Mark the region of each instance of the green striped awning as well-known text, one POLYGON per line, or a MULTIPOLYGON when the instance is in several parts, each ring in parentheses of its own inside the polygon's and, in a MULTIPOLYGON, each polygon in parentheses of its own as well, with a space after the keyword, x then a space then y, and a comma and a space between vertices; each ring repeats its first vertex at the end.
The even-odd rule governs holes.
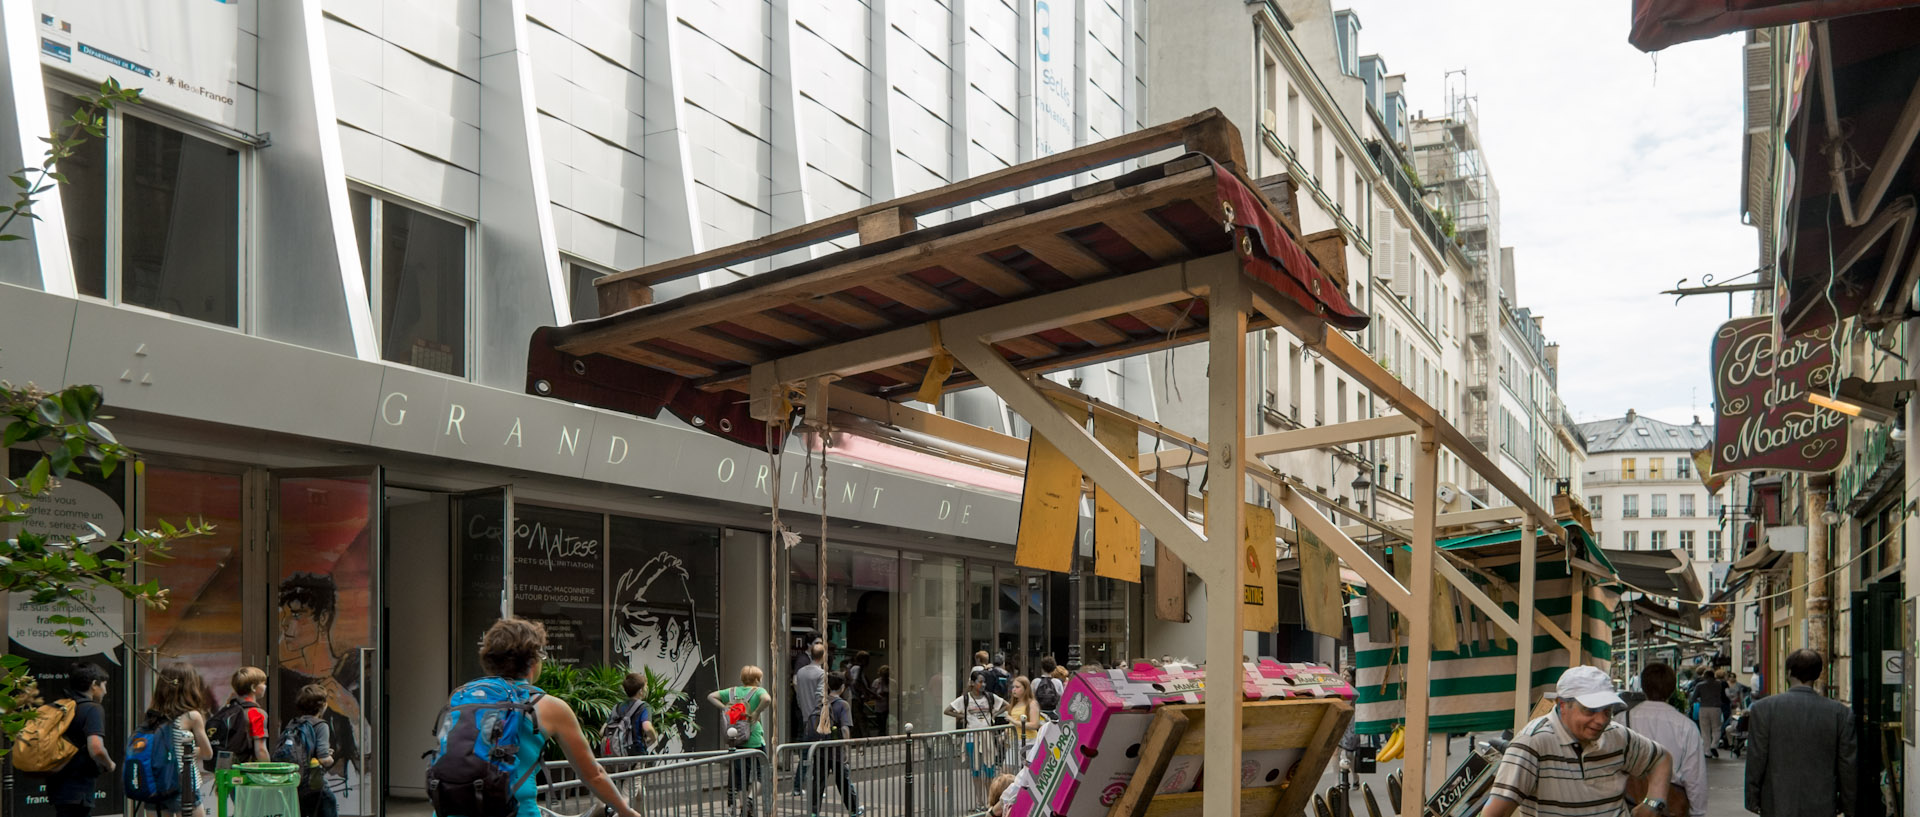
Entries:
MULTIPOLYGON (((1434 649, 1431 656, 1429 728, 1433 731, 1458 733, 1496 731, 1513 726, 1516 650, 1511 642, 1474 642, 1463 633, 1464 649, 1434 649)), ((1385 734, 1404 719, 1403 691, 1407 650, 1405 642, 1373 642, 1369 637, 1369 598, 1362 592, 1349 604, 1355 643, 1356 731, 1361 734, 1385 734)), ((1474 550, 1474 563, 1508 582, 1518 582, 1518 548, 1501 548, 1518 542, 1519 532, 1515 530, 1444 540, 1438 544, 1444 550, 1474 550), (1514 552, 1504 557, 1498 552, 1510 549, 1514 552)), ((1536 562, 1536 607, 1564 630, 1571 625, 1572 585, 1568 569, 1557 552, 1536 562)), ((1590 587, 1584 603, 1584 641, 1591 661, 1605 668, 1611 659, 1612 614, 1599 589, 1590 587)), ((1551 690, 1570 662, 1569 652, 1552 637, 1536 630, 1531 678, 1527 679, 1534 699, 1551 690)), ((1588 560, 1608 566, 1583 529, 1573 523, 1565 523, 1577 553, 1588 560)), ((1506 614, 1519 618, 1515 600, 1501 599, 1506 614)))

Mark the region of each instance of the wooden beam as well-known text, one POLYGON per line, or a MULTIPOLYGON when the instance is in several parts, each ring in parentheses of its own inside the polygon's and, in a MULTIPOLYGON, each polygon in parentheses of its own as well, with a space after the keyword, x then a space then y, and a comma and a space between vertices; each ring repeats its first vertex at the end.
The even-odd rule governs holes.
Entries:
POLYGON ((1027 456, 1028 441, 940 415, 915 409, 896 402, 836 385, 832 389, 831 399, 837 410, 845 412, 896 428, 953 442, 959 446, 980 450, 1022 462, 1027 456))
MULTIPOLYGON (((1246 439, 1246 454, 1255 457, 1336 446, 1347 443, 1391 437, 1415 433, 1418 426, 1401 414, 1253 436, 1246 439)), ((1185 452, 1162 452, 1158 459, 1142 455, 1141 472, 1186 466, 1185 452)))
POLYGON ((812 301, 909 270, 942 264, 949 255, 972 256, 1007 244, 1014 236, 1055 231, 1084 225, 1109 208, 1148 208, 1186 197, 1215 184, 1212 168, 1200 168, 1129 187, 1104 195, 1025 214, 993 226, 953 234, 837 265, 779 277, 781 272, 767 273, 768 281, 750 289, 702 297, 680 309, 581 333, 562 342, 559 349, 570 354, 583 354, 663 335, 668 335, 746 311, 758 311, 789 302, 811 308, 812 301))
MULTIPOLYGON (((1254 302, 1261 312, 1354 377, 1359 383, 1424 428, 1434 429, 1436 443, 1450 450, 1472 471, 1486 480, 1493 489, 1536 518, 1551 519, 1554 515, 1538 503, 1434 408, 1340 332, 1329 331, 1323 322, 1294 313, 1284 298, 1265 284, 1250 279, 1248 283, 1254 302)), ((1552 540, 1564 542, 1564 532, 1552 526, 1545 532, 1552 540)))
POLYGON ((1401 584, 1383 567, 1301 495, 1291 487, 1283 484, 1273 492, 1276 498, 1294 517, 1298 525, 1310 532, 1336 553, 1347 565, 1365 580, 1371 592, 1403 614, 1409 614, 1414 603, 1413 593, 1401 584))
POLYGON ((893 206, 877 210, 870 208, 858 211, 853 215, 860 243, 867 244, 893 237, 915 229, 917 225, 914 213, 899 206, 893 206))
MULTIPOLYGON (((1185 559, 1207 581, 1205 647, 1214 694, 1207 697, 1204 767, 1229 771, 1228 781, 1238 778, 1231 771, 1241 769, 1243 713, 1241 695, 1245 667, 1242 661, 1246 615, 1242 588, 1263 581, 1251 571, 1271 571, 1275 568, 1271 543, 1261 548, 1265 551, 1243 560, 1240 545, 1245 514, 1246 470, 1243 452, 1247 426, 1246 367, 1249 300, 1240 270, 1219 268, 1209 271, 1208 379, 1207 392, 1210 491, 1206 521, 1206 543, 1199 559, 1185 559)), ((1206 786, 1203 796, 1204 813, 1213 817, 1240 817, 1242 804, 1237 785, 1206 786)))
POLYGON ((1523 629, 1521 624, 1505 612, 1502 607, 1442 556, 1434 561, 1439 573, 1475 606, 1484 613, 1497 625, 1515 639, 1530 639, 1532 634, 1531 627, 1523 629))
POLYGON ((1536 609, 1534 613, 1534 621, 1540 628, 1557 641, 1572 654, 1578 648, 1575 641, 1567 632, 1563 630, 1544 613, 1536 609))
MULTIPOLYGON (((1538 530, 1540 526, 1540 519, 1528 513, 1524 519, 1520 533, 1519 592, 1518 611, 1537 611, 1536 595, 1538 530)), ((1514 707, 1515 735, 1525 726, 1531 711, 1531 694, 1534 651, 1532 639, 1529 632, 1525 638, 1517 636, 1516 665, 1516 683, 1514 707)))
POLYGON ((939 266, 1003 298, 1013 298, 1031 292, 1034 288, 1031 283, 999 262, 982 255, 957 255, 941 259, 939 266))
POLYGON ((1138 211, 1117 212, 1104 220, 1107 225, 1138 250, 1158 263, 1193 255, 1192 249, 1172 231, 1162 224, 1150 213, 1138 211))
POLYGON ((1417 817, 1422 814, 1429 789, 1427 774, 1432 637, 1431 620, 1437 546, 1434 531, 1434 522, 1437 515, 1438 443, 1434 429, 1430 425, 1422 428, 1415 451, 1414 514, 1411 575, 1414 581, 1407 664, 1404 686, 1405 714, 1402 817, 1417 817))
POLYGON ((1077 281, 1081 281, 1104 276, 1112 272, 1105 261, 1078 242, 1058 233, 1048 232, 1035 232, 1014 237, 1013 242, 1053 269, 1077 281))
POLYGON ((1204 152, 1202 145, 1228 144, 1237 149, 1241 141, 1236 128, 1217 108, 1199 114, 981 175, 957 183, 862 208, 835 218, 819 220, 753 240, 608 276, 595 283, 603 289, 649 286, 803 247, 840 236, 858 233, 861 218, 895 210, 908 217, 945 209, 1098 167, 1183 145, 1204 152))

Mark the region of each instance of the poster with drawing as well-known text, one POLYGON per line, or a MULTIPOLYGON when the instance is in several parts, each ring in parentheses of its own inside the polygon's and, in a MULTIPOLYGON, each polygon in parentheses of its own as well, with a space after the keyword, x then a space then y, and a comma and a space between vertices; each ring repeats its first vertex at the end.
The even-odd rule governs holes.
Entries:
POLYGON ((606 565, 604 515, 593 513, 516 503, 514 522, 513 609, 516 616, 540 622, 546 628, 549 664, 593 666, 604 662, 605 610, 604 586, 606 565))
POLYGON ((633 672, 649 672, 661 678, 674 693, 672 704, 654 712, 654 724, 664 742, 655 751, 680 752, 722 748, 717 728, 702 730, 701 718, 709 692, 737 683, 738 667, 719 667, 719 529, 614 516, 610 528, 610 626, 613 660, 633 672))
POLYGON ((374 742, 364 708, 372 689, 363 684, 375 644, 372 595, 374 528, 372 481, 358 477, 292 477, 278 481, 280 575, 276 591, 277 625, 274 670, 268 683, 274 724, 286 723, 296 715, 291 704, 300 690, 312 684, 328 691, 328 706, 322 717, 330 724, 334 757, 344 759, 327 772, 326 779, 344 815, 374 814, 377 802, 367 774, 377 760, 371 755, 374 742))

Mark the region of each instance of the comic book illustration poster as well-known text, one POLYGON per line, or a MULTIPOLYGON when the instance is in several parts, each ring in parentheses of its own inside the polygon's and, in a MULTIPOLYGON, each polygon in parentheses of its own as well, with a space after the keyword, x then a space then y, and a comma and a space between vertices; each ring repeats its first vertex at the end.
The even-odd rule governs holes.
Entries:
POLYGON ((664 742, 655 751, 674 752, 723 748, 717 731, 701 732, 699 716, 711 691, 737 683, 739 667, 719 668, 719 529, 621 517, 611 519, 610 608, 613 660, 624 664, 630 672, 652 672, 679 694, 667 713, 655 713, 655 724, 664 742))

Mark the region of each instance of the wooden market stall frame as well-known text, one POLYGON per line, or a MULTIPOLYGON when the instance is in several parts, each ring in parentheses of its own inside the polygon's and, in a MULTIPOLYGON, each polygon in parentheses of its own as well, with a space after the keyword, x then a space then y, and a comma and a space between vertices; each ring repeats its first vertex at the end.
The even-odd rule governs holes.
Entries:
MULTIPOLYGON (((1586 660, 1577 603, 1571 636, 1543 616, 1520 623, 1436 551, 1440 450, 1446 449, 1516 507, 1503 517, 1558 542, 1564 535, 1554 517, 1438 412, 1327 321, 1325 283, 1344 289, 1343 243, 1324 233, 1302 238, 1292 200, 1275 204, 1247 174, 1239 132, 1216 110, 746 242, 598 280, 603 318, 537 332, 530 351, 529 392, 650 415, 665 406, 695 425, 746 444, 782 445, 793 404, 803 405, 810 425, 852 415, 851 432, 911 430, 921 438, 950 441, 953 457, 1024 460, 1025 443, 902 404, 944 357, 956 367, 948 384, 988 387, 1207 584, 1205 654, 1215 690, 1241 687, 1243 638, 1242 559, 1236 558, 1250 478, 1263 481, 1287 510, 1409 622, 1404 817, 1420 813, 1426 786, 1431 614, 1438 581, 1449 584, 1518 643, 1513 711, 1516 729, 1530 716, 1533 623, 1567 646, 1575 664, 1586 660), (1044 372, 1201 341, 1209 342, 1205 440, 1144 428, 1183 449, 1125 462, 1055 404, 1062 395, 1091 406, 1098 402, 1038 377, 1044 372), (1415 436, 1411 586, 1401 585, 1291 480, 1261 460, 1264 455, 1401 436, 1415 436), (1248 435, 1247 332, 1268 325, 1283 328, 1398 411, 1395 415, 1262 435, 1248 435), (1205 456, 1213 511, 1197 526, 1140 474, 1205 456), (664 282, 782 255, 801 261, 654 305, 651 288, 664 282), (1139 168, 1057 193, 1032 192, 1123 161, 1139 168), (997 196, 1014 202, 921 227, 928 214, 997 196), (860 244, 813 258, 805 250, 829 238, 860 244), (1260 259, 1293 279, 1264 278, 1246 271, 1260 259), (1236 214, 1223 197, 1230 193, 1264 212, 1236 214), (1182 149, 1186 154, 1155 164, 1148 157, 1182 149)), ((1214 694, 1204 702, 1206 768, 1239 768, 1244 704, 1236 694, 1214 694)), ((1536 536, 1522 536, 1517 606, 1534 610, 1536 536)), ((1205 815, 1239 815, 1240 793, 1215 785, 1204 790, 1205 815)), ((1575 567, 1579 597, 1587 582, 1575 567)))

